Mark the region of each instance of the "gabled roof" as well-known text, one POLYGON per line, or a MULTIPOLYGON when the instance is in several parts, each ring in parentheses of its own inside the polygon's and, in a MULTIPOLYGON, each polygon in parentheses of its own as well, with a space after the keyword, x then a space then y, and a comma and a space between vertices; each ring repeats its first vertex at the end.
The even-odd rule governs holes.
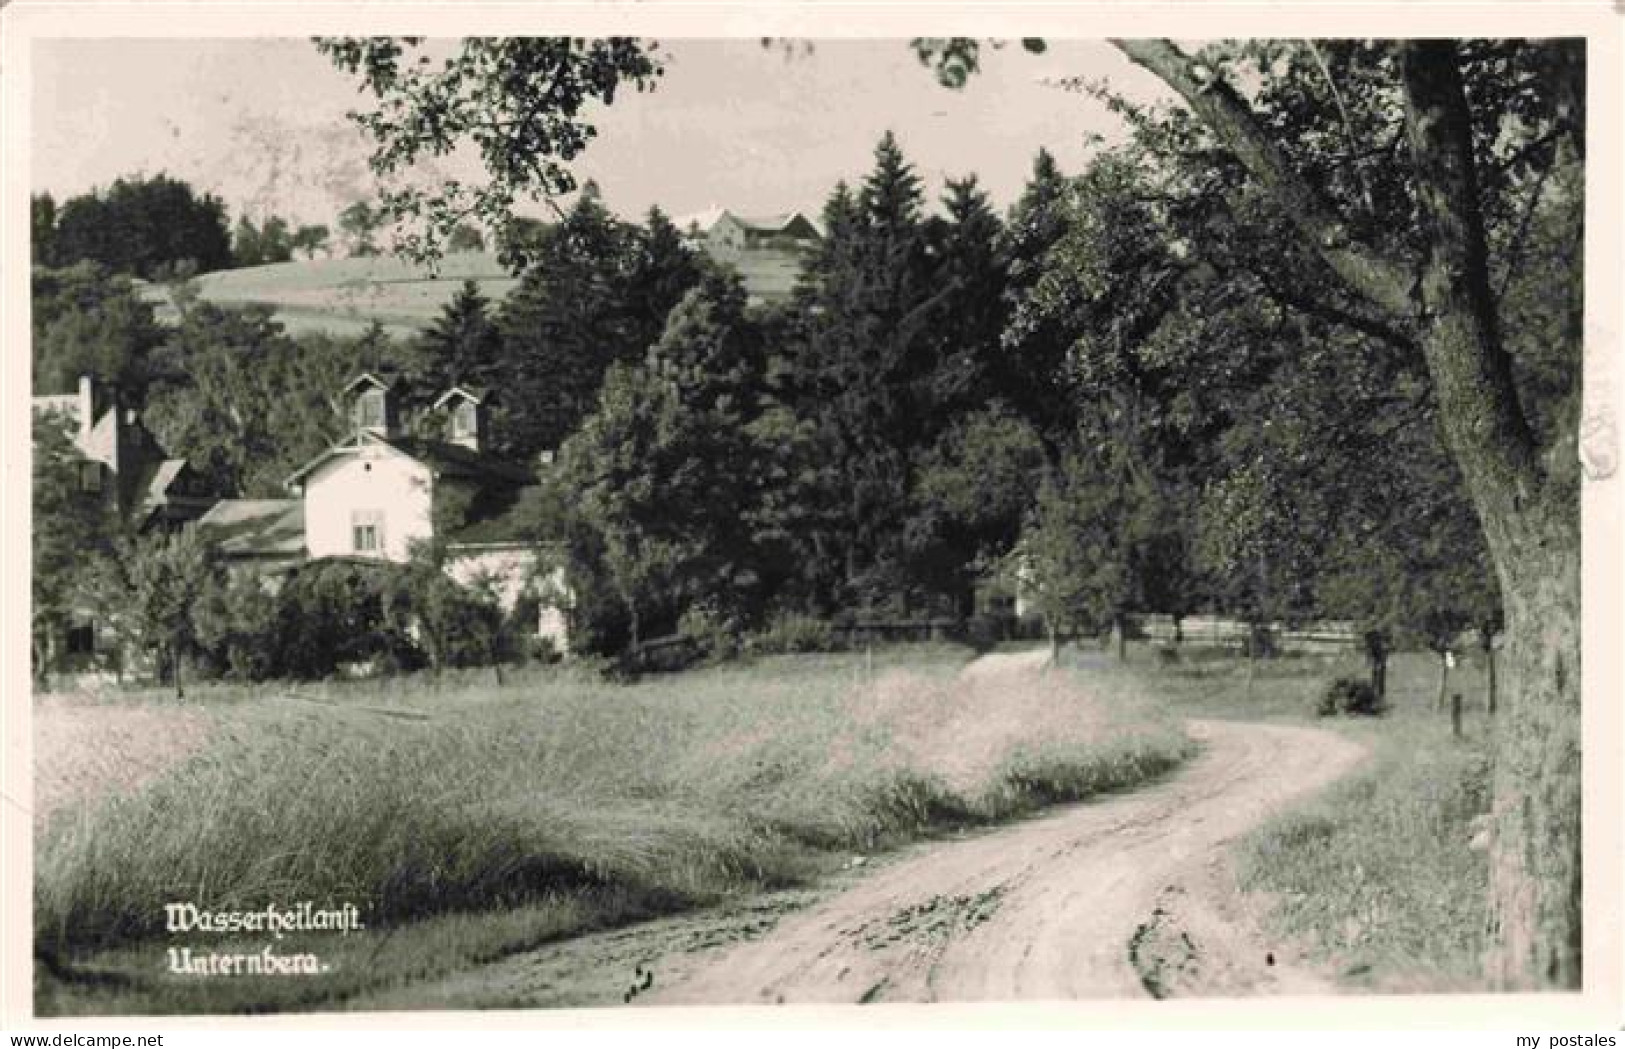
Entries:
POLYGON ((168 500, 170 487, 187 467, 187 462, 183 459, 166 459, 154 465, 150 478, 146 480, 143 496, 148 503, 158 504, 168 500))
POLYGON ((799 211, 763 216, 732 216, 742 225, 757 232, 772 233, 786 232, 794 226, 803 225, 816 234, 816 226, 799 211))
POLYGON ((341 393, 348 393, 355 387, 364 382, 368 382, 377 387, 386 391, 392 389, 394 385, 394 380, 392 376, 385 375, 381 377, 378 373, 368 372, 360 372, 341 388, 341 393))
POLYGON ((386 437, 365 431, 351 442, 331 447, 298 469, 285 480, 284 485, 290 487, 332 458, 355 453, 370 444, 384 445, 427 466, 436 475, 494 482, 505 485, 523 485, 534 481, 533 475, 524 468, 451 442, 406 436, 386 437))
POLYGON ((196 526, 203 538, 214 546, 219 553, 229 557, 301 557, 306 549, 302 501, 297 500, 221 500, 198 520, 196 526))
POLYGON ((693 230, 697 230, 702 233, 710 229, 726 212, 722 207, 712 206, 703 211, 677 218, 673 223, 681 232, 687 233, 693 230))
POLYGON ((437 475, 495 481, 506 484, 523 485, 533 483, 535 479, 530 471, 505 460, 447 441, 415 437, 401 436, 389 438, 373 438, 429 466, 437 475))
POLYGON ((542 540, 539 534, 535 514, 527 511, 528 495, 537 490, 537 486, 531 485, 518 490, 510 501, 497 512, 481 518, 453 531, 446 537, 449 546, 456 548, 520 545, 532 545, 542 540))
POLYGON ((761 233, 786 233, 794 227, 803 226, 815 236, 821 236, 816 224, 799 211, 793 211, 762 216, 744 216, 724 208, 714 208, 678 220, 675 224, 682 231, 696 230, 703 234, 708 232, 724 218, 730 219, 745 229, 761 233))
POLYGON ((433 403, 432 408, 438 410, 450 400, 459 396, 476 404, 483 404, 488 396, 488 391, 482 387, 459 384, 452 387, 445 392, 433 403))

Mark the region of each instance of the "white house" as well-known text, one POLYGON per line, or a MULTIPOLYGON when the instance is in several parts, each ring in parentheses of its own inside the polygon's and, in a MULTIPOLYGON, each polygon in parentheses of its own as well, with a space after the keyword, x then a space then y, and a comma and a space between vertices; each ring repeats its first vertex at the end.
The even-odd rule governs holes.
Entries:
POLYGON ((799 278, 806 253, 818 244, 822 237, 816 226, 802 213, 794 212, 765 216, 741 216, 725 209, 714 208, 679 220, 675 223, 695 248, 735 268, 743 278, 749 299, 758 302, 780 302, 789 299, 799 278))
MULTIPOLYGON (((75 464, 78 497, 115 513, 127 528, 139 533, 174 531, 197 519, 216 501, 203 481, 183 459, 171 457, 141 421, 136 409, 124 403, 117 386, 83 374, 74 393, 33 396, 31 407, 34 419, 59 425, 71 439, 79 456, 75 464)), ((75 612, 65 633, 51 643, 59 643, 63 665, 74 669, 94 667, 117 654, 101 618, 88 608, 75 612)))
POLYGON ((216 501, 183 459, 170 457, 141 422, 135 409, 122 403, 118 387, 83 374, 74 394, 34 396, 31 409, 36 417, 55 417, 63 423, 80 455, 79 486, 85 498, 103 501, 139 532, 151 529, 172 530, 201 516, 216 501))
POLYGON ((227 500, 199 522, 223 557, 243 565, 262 563, 286 566, 291 522, 299 521, 300 560, 359 558, 405 563, 420 543, 441 542, 448 576, 464 585, 488 587, 506 612, 530 598, 539 603, 537 633, 566 646, 563 606, 568 599, 561 565, 551 565, 553 548, 524 535, 513 512, 536 477, 531 472, 488 452, 487 394, 471 387, 453 387, 436 401, 416 433, 405 431, 394 384, 386 377, 363 372, 344 388, 354 429, 352 438, 334 445, 293 473, 285 482, 294 500, 227 500))

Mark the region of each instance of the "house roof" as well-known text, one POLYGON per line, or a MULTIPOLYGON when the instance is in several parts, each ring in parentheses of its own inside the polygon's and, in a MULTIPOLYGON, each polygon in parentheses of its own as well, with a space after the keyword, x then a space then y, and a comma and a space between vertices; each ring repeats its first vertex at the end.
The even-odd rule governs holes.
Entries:
POLYGON ((458 477, 515 486, 523 485, 533 480, 532 474, 522 467, 450 442, 407 436, 383 437, 369 432, 361 434, 356 441, 331 447, 301 467, 287 478, 285 484, 291 486, 332 458, 357 453, 369 443, 381 444, 426 465, 438 476, 458 477))
POLYGON ((724 208, 714 207, 678 220, 674 224, 683 231, 697 230, 701 233, 706 233, 726 216, 744 228, 760 233, 780 233, 788 231, 792 226, 803 224, 817 236, 818 232, 817 226, 800 211, 795 211, 759 216, 744 216, 724 208))
POLYGON ((229 557, 300 557, 305 552, 305 533, 302 501, 295 499, 231 499, 220 501, 198 520, 196 526, 202 536, 222 554, 229 557))
POLYGON ((449 545, 455 547, 490 546, 533 543, 539 540, 535 515, 525 511, 527 496, 538 487, 531 485, 519 490, 512 501, 501 511, 468 524, 448 534, 446 538, 449 545))
POLYGON ((147 497, 154 499, 162 499, 174 481, 186 467, 186 459, 166 459, 157 465, 147 486, 147 497))
POLYGON ((347 393, 362 382, 368 382, 384 390, 392 389, 394 385, 393 377, 371 372, 360 372, 341 388, 341 392, 347 393))
POLYGON ((405 436, 388 438, 374 438, 426 464, 438 475, 494 481, 512 485, 524 485, 534 481, 533 475, 526 469, 502 459, 447 441, 405 436))
POLYGON ((489 392, 483 387, 459 384, 452 387, 442 394, 431 406, 435 409, 439 409, 452 398, 460 396, 476 404, 484 404, 489 392))
POLYGON ((744 226, 755 231, 768 233, 783 232, 800 223, 810 228, 816 233, 816 227, 798 211, 771 215, 746 217, 737 215, 732 216, 744 226))

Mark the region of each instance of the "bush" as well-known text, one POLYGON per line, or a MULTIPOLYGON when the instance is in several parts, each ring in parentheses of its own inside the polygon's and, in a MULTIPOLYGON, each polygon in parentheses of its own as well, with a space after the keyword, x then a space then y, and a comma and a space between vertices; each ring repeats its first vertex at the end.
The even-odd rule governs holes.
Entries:
POLYGON ((403 568, 390 563, 364 564, 346 561, 316 561, 300 567, 278 594, 278 673, 288 677, 314 679, 330 676, 343 664, 389 665, 408 669, 423 664, 412 638, 386 618, 385 597, 398 585, 403 568))
POLYGON ((193 611, 198 635, 199 657, 208 672, 238 680, 257 681, 274 676, 277 670, 279 616, 277 603, 266 591, 258 577, 251 574, 239 574, 222 580, 208 590, 193 611))
POLYGON ((714 609, 703 604, 691 607, 682 614, 677 625, 677 635, 692 643, 702 659, 724 660, 738 654, 741 646, 738 626, 731 618, 723 615, 714 609))
POLYGON ((840 646, 833 626, 830 622, 809 615, 793 612, 784 612, 774 617, 765 628, 749 637, 746 643, 747 650, 755 654, 792 654, 836 651, 840 646))
POLYGON ((1362 678, 1342 677, 1332 682, 1318 702, 1317 713, 1321 716, 1346 715, 1377 715, 1383 713, 1385 709, 1371 684, 1362 678))
POLYGON ((988 651, 1013 635, 1013 617, 990 613, 981 613, 968 617, 953 630, 954 639, 980 652, 988 651))
POLYGON ((550 636, 514 634, 518 658, 525 663, 553 664, 562 660, 563 653, 556 639, 550 636))

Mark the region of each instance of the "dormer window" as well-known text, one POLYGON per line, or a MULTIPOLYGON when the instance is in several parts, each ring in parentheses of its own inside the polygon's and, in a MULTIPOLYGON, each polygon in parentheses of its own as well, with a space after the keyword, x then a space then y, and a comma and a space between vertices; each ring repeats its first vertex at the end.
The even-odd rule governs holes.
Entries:
POLYGON ((443 413, 443 432, 446 440, 474 451, 481 451, 485 440, 486 419, 485 415, 486 393, 478 387, 454 386, 439 397, 432 407, 434 411, 443 413))
POLYGON ((399 421, 389 382, 370 373, 361 373, 345 387, 345 393, 349 399, 352 420, 357 430, 371 433, 389 439, 398 431, 399 421))
POLYGON ((365 429, 381 429, 385 422, 384 392, 379 389, 371 389, 363 392, 358 398, 356 408, 358 427, 365 429))
POLYGON ((457 404, 452 415, 452 436, 454 440, 474 439, 478 434, 477 426, 476 406, 472 401, 465 400, 457 404))

